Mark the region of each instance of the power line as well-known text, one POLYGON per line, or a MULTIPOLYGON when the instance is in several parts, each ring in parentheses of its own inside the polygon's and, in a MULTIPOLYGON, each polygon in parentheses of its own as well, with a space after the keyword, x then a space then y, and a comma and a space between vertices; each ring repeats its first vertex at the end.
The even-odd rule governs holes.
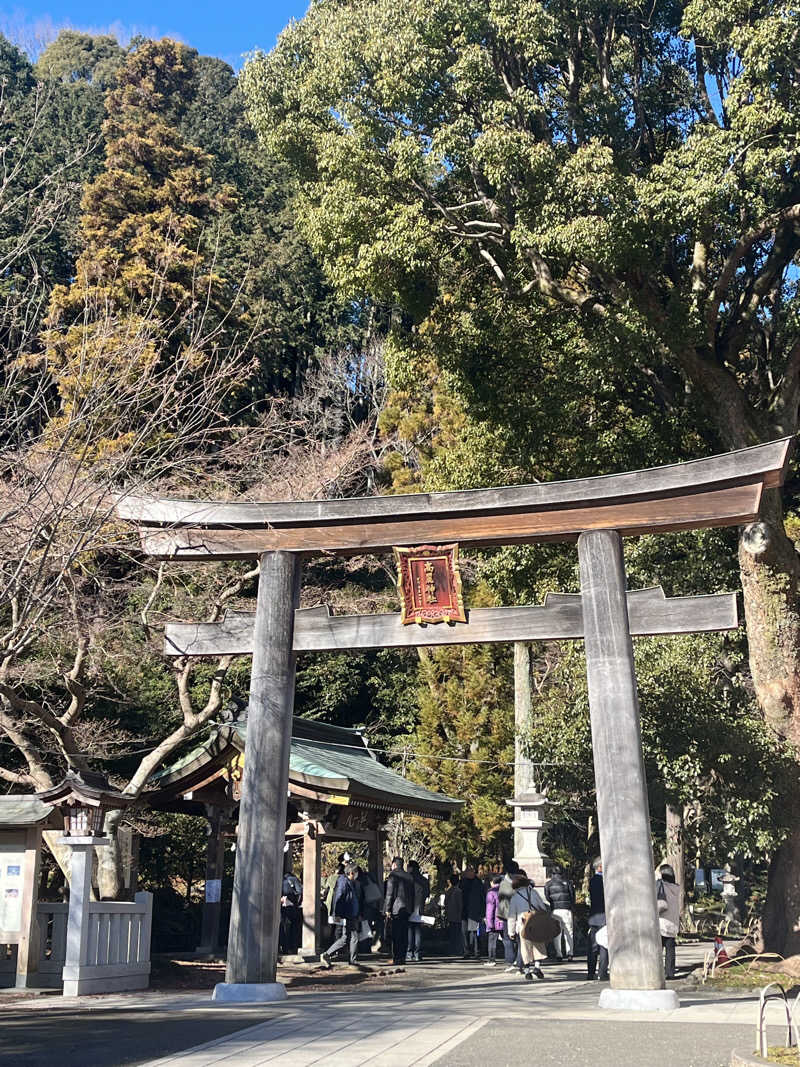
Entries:
MULTIPOLYGON (((371 752, 398 758, 405 756, 421 760, 427 759, 443 762, 475 763, 503 767, 527 766, 532 767, 554 767, 571 768, 585 766, 578 762, 569 763, 554 761, 507 761, 435 754, 422 752, 407 747, 399 749, 388 749, 375 747, 371 745, 349 745, 337 742, 296 738, 292 739, 301 743, 306 741, 312 744, 327 746, 334 749, 345 749, 364 752, 367 748, 371 752)), ((81 752, 73 755, 105 762, 121 759, 133 755, 142 755, 151 753, 159 746, 155 745, 134 749, 113 755, 100 755, 95 753, 81 752)), ((52 755, 63 756, 63 750, 37 746, 37 751, 52 755)), ((17 746, 12 742, 0 738, 0 744, 17 750, 17 746)))

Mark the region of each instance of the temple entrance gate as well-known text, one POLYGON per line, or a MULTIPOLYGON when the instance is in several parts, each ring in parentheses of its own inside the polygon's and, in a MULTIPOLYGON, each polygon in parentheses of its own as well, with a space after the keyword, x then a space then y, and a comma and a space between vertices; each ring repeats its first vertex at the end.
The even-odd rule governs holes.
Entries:
POLYGON ((632 641, 632 636, 735 628, 735 594, 667 600, 659 590, 627 592, 621 536, 744 524, 758 517, 763 490, 783 484, 791 443, 789 438, 724 455, 643 471, 553 483, 432 494, 283 503, 233 503, 125 497, 118 502, 117 515, 140 526, 144 550, 154 558, 187 560, 260 559, 256 613, 231 613, 223 623, 168 628, 167 645, 172 654, 252 654, 247 753, 244 769, 226 982, 215 990, 215 999, 257 1000, 281 998, 286 992, 275 982, 284 827, 296 655, 301 651, 568 638, 585 641, 600 840, 604 863, 612 980, 600 1001, 610 1007, 673 1008, 678 998, 664 987, 632 641), (577 539, 582 594, 549 598, 545 606, 474 610, 464 622, 426 628, 404 625, 399 615, 334 617, 324 608, 298 610, 302 557, 325 553, 344 555, 453 540, 476 547, 577 539))

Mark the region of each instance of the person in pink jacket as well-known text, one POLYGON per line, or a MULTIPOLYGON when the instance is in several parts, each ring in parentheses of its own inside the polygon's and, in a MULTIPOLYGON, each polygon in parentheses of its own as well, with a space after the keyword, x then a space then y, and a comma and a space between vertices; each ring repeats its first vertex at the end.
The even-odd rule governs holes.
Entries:
POLYGON ((499 888, 502 879, 500 875, 496 875, 492 879, 491 885, 486 898, 486 912, 485 916, 488 939, 488 960, 485 966, 490 967, 496 966, 496 958, 497 942, 505 927, 505 923, 498 915, 499 888))

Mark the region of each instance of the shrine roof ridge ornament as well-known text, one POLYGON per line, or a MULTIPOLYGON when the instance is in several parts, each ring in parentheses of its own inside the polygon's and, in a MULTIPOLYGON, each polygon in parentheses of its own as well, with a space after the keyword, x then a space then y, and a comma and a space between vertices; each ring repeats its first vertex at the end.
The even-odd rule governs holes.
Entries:
POLYGON ((551 540, 572 540, 585 530, 613 528, 626 535, 742 524, 758 517, 763 490, 782 485, 794 438, 789 437, 734 452, 645 470, 563 481, 449 492, 282 502, 230 502, 168 499, 119 494, 116 506, 117 516, 140 526, 144 550, 153 557, 198 560, 213 558, 253 558, 268 550, 283 550, 306 553, 384 551, 396 546, 449 540, 476 545, 502 545, 551 540))

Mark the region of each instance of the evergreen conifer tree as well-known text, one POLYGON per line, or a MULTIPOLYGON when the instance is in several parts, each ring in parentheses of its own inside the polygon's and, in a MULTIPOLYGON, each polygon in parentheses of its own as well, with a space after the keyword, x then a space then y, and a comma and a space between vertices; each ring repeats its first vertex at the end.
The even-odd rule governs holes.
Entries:
MULTIPOLYGON (((427 787, 465 801, 464 807, 445 822, 424 824, 433 854, 451 859, 459 866, 467 859, 500 859, 504 849, 510 851, 509 809, 505 802, 513 793, 514 727, 513 672, 510 667, 510 647, 501 645, 457 646, 421 650, 418 724, 412 738, 412 749, 419 754, 409 767, 409 777, 427 787)), ((491 600, 485 587, 477 589, 469 599, 472 605, 491 600)))
POLYGON ((96 440, 100 449, 113 448, 136 430, 130 402, 136 395, 140 405, 144 379, 153 377, 153 368, 172 360, 177 373, 200 374, 207 355, 194 349, 198 333, 211 334, 233 300, 205 251, 204 231, 233 201, 230 189, 213 185, 210 156, 186 141, 177 128, 192 84, 196 54, 185 46, 166 39, 141 43, 117 73, 117 86, 107 94, 103 133, 106 144, 106 165, 84 192, 79 234, 83 245, 72 283, 56 287, 52 293, 45 342, 50 369, 54 372, 62 403, 60 422, 71 417, 76 398, 113 381, 118 409, 95 413, 96 440), (124 429, 116 424, 122 408, 127 408, 124 429))

